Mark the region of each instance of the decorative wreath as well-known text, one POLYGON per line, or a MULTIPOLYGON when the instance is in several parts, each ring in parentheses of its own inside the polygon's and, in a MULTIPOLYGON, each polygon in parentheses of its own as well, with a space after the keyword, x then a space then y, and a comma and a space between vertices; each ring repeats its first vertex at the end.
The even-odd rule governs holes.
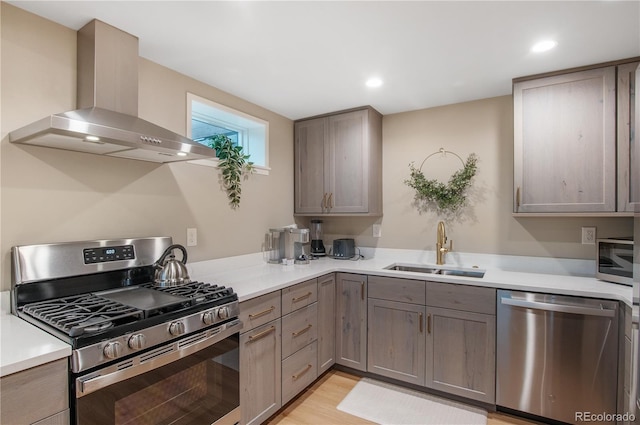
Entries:
POLYGON ((426 179, 420 168, 416 168, 413 162, 409 164, 410 172, 410 178, 404 181, 404 183, 416 190, 415 197, 416 201, 423 201, 427 203, 434 203, 438 209, 454 212, 464 205, 466 201, 466 191, 470 186, 477 171, 477 156, 472 152, 464 163, 463 168, 455 172, 450 178, 447 185, 434 179, 430 180, 426 179))

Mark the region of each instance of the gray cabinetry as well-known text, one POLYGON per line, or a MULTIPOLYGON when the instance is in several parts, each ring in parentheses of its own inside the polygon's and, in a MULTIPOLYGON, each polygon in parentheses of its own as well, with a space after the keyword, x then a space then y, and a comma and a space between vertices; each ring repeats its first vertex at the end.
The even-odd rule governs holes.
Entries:
POLYGON ((370 298, 368 304, 368 324, 369 328, 368 341, 368 371, 380 375, 419 385, 425 385, 425 340, 424 323, 425 307, 420 305, 370 298))
POLYGON ((336 308, 337 312, 336 325, 336 363, 362 371, 367 371, 367 276, 347 273, 337 273, 337 291, 336 308))
POLYGON ((617 83, 617 116, 618 166, 618 205, 617 210, 623 212, 633 212, 640 202, 640 171, 631 164, 639 163, 637 159, 640 155, 640 141, 638 137, 638 132, 640 125, 637 121, 636 102, 635 98, 639 89, 640 79, 640 61, 618 66, 617 73, 618 78, 617 83))
POLYGON ((329 275, 318 278, 318 373, 319 375, 330 369, 335 362, 336 354, 336 279, 334 274, 329 275))
POLYGON ((427 302, 426 315, 426 359, 426 386, 434 389, 491 404, 495 404, 495 345, 496 341, 495 302, 495 289, 431 282, 427 282, 426 295, 427 302))
POLYGON ((517 82, 513 85, 514 112, 514 213, 538 213, 613 212, 616 208, 616 66, 595 69, 517 82))
POLYGON ((295 123, 294 211, 295 215, 316 215, 321 214, 344 215, 366 215, 377 216, 382 214, 382 158, 382 116, 376 111, 369 107, 299 121, 295 123))
POLYGON ((240 336, 240 400, 243 425, 259 424, 278 411, 282 404, 281 395, 281 321, 280 316, 281 306, 280 291, 240 303, 240 316, 243 321, 244 327, 243 332, 240 336), (266 322, 264 321, 274 317, 276 318, 266 322))
POLYGON ((312 279, 282 290, 283 313, 288 313, 282 317, 283 332, 282 341, 282 404, 284 405, 315 380, 318 374, 318 353, 317 346, 318 326, 317 279, 312 279))
POLYGON ((61 359, 43 365, 5 376, 0 379, 0 403, 2 407, 0 414, 0 423, 16 425, 39 424, 69 424, 69 411, 68 374, 67 359, 61 359))

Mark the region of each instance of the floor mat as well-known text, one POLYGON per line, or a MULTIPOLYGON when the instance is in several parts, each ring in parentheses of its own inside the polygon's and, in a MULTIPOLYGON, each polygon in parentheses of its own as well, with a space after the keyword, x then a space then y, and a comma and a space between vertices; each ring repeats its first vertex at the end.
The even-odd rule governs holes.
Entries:
POLYGON ((487 425, 487 413, 484 409, 470 406, 413 390, 363 377, 342 401, 337 408, 342 411, 382 425, 403 425, 407 424, 434 425, 487 425))

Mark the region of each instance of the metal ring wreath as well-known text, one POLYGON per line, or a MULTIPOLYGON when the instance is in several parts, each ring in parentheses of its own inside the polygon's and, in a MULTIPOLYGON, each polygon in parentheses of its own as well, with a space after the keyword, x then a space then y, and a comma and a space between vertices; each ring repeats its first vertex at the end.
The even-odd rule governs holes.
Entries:
POLYGON ((454 173, 446 184, 434 179, 427 179, 422 172, 421 168, 416 168, 413 162, 409 164, 410 172, 410 178, 404 181, 405 184, 411 187, 415 190, 415 197, 416 201, 423 201, 427 203, 434 203, 439 210, 455 212, 463 206, 466 202, 466 190, 471 186, 472 180, 477 171, 477 157, 473 152, 463 164, 463 168, 454 173))

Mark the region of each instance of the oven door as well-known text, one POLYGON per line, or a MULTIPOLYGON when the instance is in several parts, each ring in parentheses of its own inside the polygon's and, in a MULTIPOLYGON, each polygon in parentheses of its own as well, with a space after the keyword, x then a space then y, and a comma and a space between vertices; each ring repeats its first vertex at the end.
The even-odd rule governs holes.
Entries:
POLYGON ((239 332, 241 325, 237 319, 218 328, 213 328, 160 347, 102 369, 71 379, 75 396, 74 417, 76 425, 105 424, 123 425, 158 424, 194 425, 211 424, 238 424, 240 419, 239 396, 239 332))

